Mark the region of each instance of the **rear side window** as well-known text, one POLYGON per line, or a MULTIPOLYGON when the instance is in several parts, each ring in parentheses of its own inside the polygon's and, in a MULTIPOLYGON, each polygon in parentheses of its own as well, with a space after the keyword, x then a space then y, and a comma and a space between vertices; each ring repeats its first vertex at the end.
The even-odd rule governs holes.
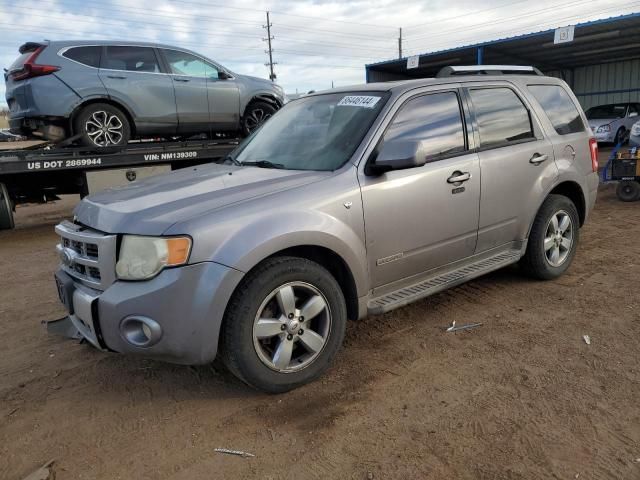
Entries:
POLYGON ((139 72, 145 72, 160 73, 160 68, 154 49, 149 47, 123 46, 107 46, 105 56, 102 62, 101 67, 106 69, 132 71, 139 72))
POLYGON ((84 46, 80 47, 75 47, 67 49, 63 54, 64 57, 82 64, 93 67, 99 67, 102 47, 98 46, 84 46))
POLYGON ((453 92, 445 92, 426 95, 411 99, 403 105, 385 133, 383 141, 400 140, 422 141, 427 151, 427 162, 465 151, 465 138, 460 106, 457 94, 453 92))
POLYGON ((522 141, 535 138, 532 128, 529 112, 520 99, 513 90, 505 87, 474 89, 469 91, 474 108, 478 125, 480 139, 482 147, 498 146, 522 141))
POLYGON ((555 85, 529 85, 528 88, 544 110, 556 131, 559 135, 563 135, 581 132, 585 130, 584 124, 577 108, 565 90, 561 86, 555 85))

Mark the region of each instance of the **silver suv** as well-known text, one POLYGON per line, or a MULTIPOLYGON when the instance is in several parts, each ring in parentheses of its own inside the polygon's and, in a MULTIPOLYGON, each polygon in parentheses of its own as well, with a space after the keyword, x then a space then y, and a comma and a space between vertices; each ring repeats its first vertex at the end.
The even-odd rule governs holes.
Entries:
POLYGON ((288 103, 222 163, 182 170, 87 197, 77 206, 73 223, 64 221, 55 228, 62 239, 57 247, 62 262, 56 274, 59 295, 71 314, 55 330, 77 331, 97 348, 187 364, 210 363, 218 354, 232 372, 248 384, 269 392, 282 392, 311 381, 327 369, 342 344, 346 322, 389 311, 518 261, 522 271, 537 279, 553 280, 567 271, 577 250, 579 233, 595 203, 598 183, 597 145, 578 102, 564 82, 547 76, 523 75, 471 75, 364 85, 316 93, 288 103))
POLYGON ((5 73, 6 98, 10 111, 9 121, 12 132, 24 135, 38 135, 54 142, 76 135, 82 143, 93 148, 125 145, 132 137, 188 137, 198 133, 241 132, 246 136, 284 104, 284 93, 281 87, 267 80, 234 73, 213 61, 188 50, 159 44, 110 42, 53 41, 39 43, 30 41, 19 48, 20 55, 5 73))

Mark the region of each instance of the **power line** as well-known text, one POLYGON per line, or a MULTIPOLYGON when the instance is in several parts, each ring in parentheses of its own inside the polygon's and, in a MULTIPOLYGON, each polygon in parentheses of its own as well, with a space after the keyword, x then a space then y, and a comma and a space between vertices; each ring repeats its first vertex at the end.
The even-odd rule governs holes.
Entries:
POLYGON ((519 1, 512 2, 505 4, 481 10, 477 10, 463 14, 447 17, 442 18, 430 22, 409 26, 404 29, 407 30, 424 26, 439 24, 444 22, 448 22, 454 20, 459 20, 460 18, 479 14, 515 5, 521 3, 525 3, 529 0, 517 0, 519 1))
MULTIPOLYGON (((561 22, 582 19, 586 18, 584 14, 555 18, 537 25, 535 26, 540 29, 533 33, 530 26, 524 26, 511 30, 491 33, 493 39, 498 38, 505 38, 505 36, 516 34, 521 34, 534 33, 557 26, 561 22), (529 30, 522 32, 525 28, 529 30)), ((461 48, 467 45, 462 42, 472 41, 476 43, 480 43, 492 40, 480 40, 476 38, 467 40, 466 38, 455 41, 459 44, 453 47, 451 43, 452 42, 435 45, 430 45, 430 49, 429 53, 438 53, 443 48, 461 48)), ((628 8, 640 6, 640 2, 632 2, 608 9, 598 10, 598 14, 600 14, 618 11, 622 8, 628 8)), ((411 50, 417 54, 418 50, 414 48, 411 50)))

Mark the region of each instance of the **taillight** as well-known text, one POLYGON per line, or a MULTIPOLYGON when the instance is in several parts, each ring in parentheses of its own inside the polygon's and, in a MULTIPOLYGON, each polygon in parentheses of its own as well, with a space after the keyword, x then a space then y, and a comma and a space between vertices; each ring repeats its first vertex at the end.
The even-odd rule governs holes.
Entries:
POLYGON ((592 168, 593 172, 597 172, 599 167, 598 160, 598 147, 597 140, 594 138, 590 138, 589 141, 589 147, 591 155, 592 168))
POLYGON ((22 80, 34 77, 46 75, 53 73, 61 69, 60 67, 51 65, 44 65, 35 63, 38 56, 45 48, 44 45, 37 48, 24 63, 20 70, 9 73, 9 77, 14 80, 22 80))

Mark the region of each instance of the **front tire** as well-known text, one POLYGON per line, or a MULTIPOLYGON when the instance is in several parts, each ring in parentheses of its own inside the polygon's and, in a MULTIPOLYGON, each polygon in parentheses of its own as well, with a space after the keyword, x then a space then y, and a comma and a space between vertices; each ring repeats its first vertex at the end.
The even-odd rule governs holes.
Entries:
POLYGON ((13 207, 12 202, 5 184, 0 182, 0 230, 9 230, 14 228, 13 207))
POLYGON ((625 143, 626 139, 626 131, 624 127, 621 127, 616 133, 616 135, 614 139, 614 145, 616 145, 625 143))
POLYGON ((242 133, 244 137, 249 135, 258 128, 276 112, 276 108, 272 105, 268 103, 260 101, 256 101, 248 105, 242 118, 242 133))
POLYGON ((524 271, 532 277, 544 280, 551 280, 559 277, 568 269, 575 255, 579 238, 579 218, 577 210, 573 202, 565 196, 552 194, 547 197, 540 208, 532 226, 525 254, 520 263, 524 271))
POLYGON ((294 257, 276 257, 267 260, 247 275, 230 300, 223 323, 221 353, 222 360, 231 372, 250 386, 269 393, 281 393, 315 380, 329 367, 343 341, 347 317, 345 298, 337 281, 325 268, 310 260, 294 257))
POLYGON ((121 147, 126 146, 131 136, 131 128, 127 116, 119 109, 111 105, 102 103, 95 103, 87 106, 79 113, 75 120, 75 133, 81 135, 80 141, 83 145, 98 149, 109 147, 121 147))
POLYGON ((627 202, 631 202, 636 201, 640 199, 640 182, 633 180, 625 180, 618 183, 616 190, 616 194, 618 198, 622 201, 627 202))

